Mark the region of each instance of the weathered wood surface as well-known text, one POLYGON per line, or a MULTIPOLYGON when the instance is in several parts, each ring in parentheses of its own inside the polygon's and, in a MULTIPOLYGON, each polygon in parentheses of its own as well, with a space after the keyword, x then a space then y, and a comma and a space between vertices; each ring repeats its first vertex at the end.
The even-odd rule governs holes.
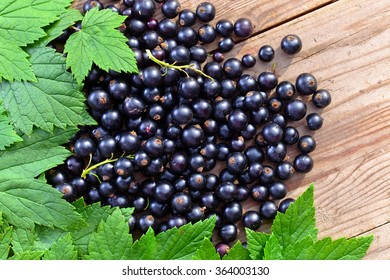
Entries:
MULTIPOLYGON (((349 237, 370 234, 374 234, 375 239, 365 259, 390 259, 390 54, 390 1, 386 0, 371 1, 366 0, 314 1, 268 1, 212 0, 218 10, 216 19, 227 18, 234 20, 242 16, 252 19, 256 26, 257 35, 237 44, 234 50, 224 57, 236 56, 240 57, 247 53, 256 54, 261 45, 270 44, 276 48, 275 60, 270 63, 259 63, 247 73, 256 75, 276 64, 276 71, 281 79, 294 81, 297 75, 303 72, 311 72, 318 78, 319 87, 328 89, 332 94, 332 104, 323 110, 324 126, 315 135, 317 142, 317 149, 312 153, 315 163, 313 171, 305 176, 301 175, 294 176, 288 183, 291 196, 295 197, 302 193, 311 182, 315 183, 315 199, 317 222, 320 237, 329 236, 336 238, 343 236, 349 237), (278 46, 282 37, 290 33, 298 34, 302 39, 304 46, 300 53, 292 57, 283 54, 278 46)), ((182 8, 195 8, 201 0, 181 0, 182 8)), ((296 124, 302 133, 308 132, 302 122, 296 124)), ((257 207, 252 203, 246 207, 257 207)), ((102 1, 113 3, 120 1, 102 1)), ((293 158, 294 152, 288 155, 293 158)))

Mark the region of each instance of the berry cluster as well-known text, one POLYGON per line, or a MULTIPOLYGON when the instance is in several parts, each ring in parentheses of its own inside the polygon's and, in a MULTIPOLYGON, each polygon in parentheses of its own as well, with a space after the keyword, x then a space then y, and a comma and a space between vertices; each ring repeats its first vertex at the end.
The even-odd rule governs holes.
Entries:
MULTIPOLYGON (((294 200, 286 197, 288 190, 285 183, 296 172, 309 172, 314 165, 310 154, 316 147, 316 142, 311 135, 301 135, 291 122, 305 119, 309 130, 321 129, 323 118, 317 113, 307 114, 307 101, 322 109, 331 103, 331 96, 327 90, 317 88, 316 78, 310 73, 299 74, 295 82, 279 81, 274 71, 264 71, 256 77, 243 72, 256 64, 256 57, 249 53, 241 58, 224 58, 224 54, 234 47, 233 35, 244 38, 252 35, 253 25, 249 19, 241 18, 234 23, 225 19, 218 21, 215 26, 208 23, 215 18, 216 9, 213 4, 206 2, 200 4, 195 11, 181 8, 179 1, 124 0, 125 8, 120 10, 114 6, 104 7, 98 0, 88 0, 84 6, 84 13, 93 7, 108 8, 128 17, 120 29, 128 38, 128 44, 134 52, 140 72, 132 75, 110 71, 106 73, 94 66, 85 81, 85 90, 90 113, 100 125, 82 128, 69 143, 73 154, 63 165, 48 174, 48 181, 70 201, 83 196, 87 203, 101 202, 105 206, 134 207, 136 214, 129 221, 130 230, 145 233, 150 226, 158 232, 216 215, 218 233, 224 244, 234 241, 237 236, 237 223, 241 221, 244 226, 257 231, 263 220, 272 220, 278 211, 284 212, 294 200), (241 204, 249 198, 259 203, 258 211, 246 211, 241 204), (217 50, 210 56, 204 45, 219 39, 217 50), (288 147, 296 146, 300 152, 291 162, 287 157, 288 147), (152 17, 159 5, 165 18, 159 21, 152 17), (198 29, 194 27, 195 22, 202 23, 198 29)), ((297 35, 288 35, 281 40, 281 49, 288 55, 299 53, 303 44, 297 35)), ((270 45, 259 47, 258 58, 264 62, 273 61, 275 51, 270 45)))

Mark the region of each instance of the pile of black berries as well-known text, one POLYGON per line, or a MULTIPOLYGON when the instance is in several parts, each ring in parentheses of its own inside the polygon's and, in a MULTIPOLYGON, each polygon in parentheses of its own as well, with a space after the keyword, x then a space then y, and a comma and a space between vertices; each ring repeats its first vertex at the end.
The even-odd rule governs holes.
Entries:
MULTIPOLYGON (((195 11, 182 8, 178 0, 157 1, 147 0, 123 1, 124 9, 109 6, 105 7, 97 0, 88 0, 84 6, 84 13, 96 6, 110 9, 128 17, 120 30, 128 37, 128 44, 135 54, 140 74, 124 74, 111 71, 107 73, 94 66, 85 81, 85 91, 90 112, 99 125, 82 128, 69 143, 73 154, 64 165, 48 172, 48 181, 70 201, 83 197, 87 203, 135 208, 135 214, 129 221, 130 230, 143 233, 152 226, 157 233, 216 215, 218 234, 225 245, 237 238, 237 225, 240 221, 245 227, 257 230, 264 220, 272 220, 278 211, 284 212, 294 200, 286 197, 288 189, 285 183, 295 172, 306 173, 313 169, 313 160, 310 154, 316 147, 316 142, 312 135, 300 135, 293 123, 304 120, 309 130, 321 129, 323 118, 317 113, 307 114, 307 103, 312 102, 317 109, 330 105, 331 97, 327 90, 317 88, 317 79, 310 73, 299 74, 295 82, 280 81, 273 71, 262 72, 256 77, 245 73, 246 69, 256 65, 256 57, 249 53, 240 59, 223 57, 234 47, 233 35, 243 38, 252 35, 253 25, 249 19, 241 18, 234 23, 223 18, 214 25, 209 24, 216 12, 214 5, 208 2, 201 3, 195 11), (248 198, 259 203, 257 210, 246 211, 242 205, 248 198), (218 40, 218 48, 212 55, 207 52, 204 45, 218 40), (295 146, 300 153, 293 159, 287 158, 287 150, 295 146), (159 20, 153 18, 158 6, 166 18, 159 20), (200 28, 195 28, 195 23, 201 23, 200 28)), ((281 41, 281 48, 288 56, 301 51, 302 43, 298 35, 287 35, 281 41)), ((274 50, 270 45, 260 46, 257 56, 261 62, 271 62, 274 57, 274 50)))

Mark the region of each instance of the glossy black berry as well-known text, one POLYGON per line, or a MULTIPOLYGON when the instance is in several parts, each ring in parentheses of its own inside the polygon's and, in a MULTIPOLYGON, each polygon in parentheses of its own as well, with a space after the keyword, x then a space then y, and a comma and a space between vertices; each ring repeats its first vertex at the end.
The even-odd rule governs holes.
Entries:
POLYGON ((171 200, 171 199, 174 194, 174 189, 172 185, 168 182, 164 181, 159 181, 161 182, 157 182, 156 185, 153 196, 155 200, 161 203, 165 203, 171 200))
POLYGON ((218 232, 219 237, 225 242, 227 243, 231 242, 235 240, 237 236, 237 227, 233 224, 226 224, 221 227, 218 232))
POLYGON ((288 100, 295 96, 295 88, 293 84, 291 82, 287 81, 281 81, 276 88, 276 95, 279 99, 284 100, 288 100))
POLYGON ((264 45, 259 49, 258 54, 258 56, 261 61, 265 62, 269 62, 273 60, 275 53, 274 49, 269 45, 264 45))
POLYGON ((178 21, 179 25, 184 26, 192 26, 196 21, 196 15, 192 10, 188 9, 183 9, 179 14, 178 21))
POLYGON ((252 22, 247 18, 239 18, 234 24, 234 32, 237 37, 245 38, 250 36, 253 32, 254 27, 253 26, 252 22))
POLYGON ((229 251, 230 250, 230 246, 228 244, 222 243, 218 243, 220 244, 215 245, 216 252, 219 254, 221 258, 226 255, 229 251))
POLYGON ((225 202, 232 201, 235 197, 237 193, 237 186, 232 183, 228 181, 224 181, 226 182, 221 182, 221 184, 217 187, 216 192, 217 195, 220 200, 225 202))
POLYGON ((297 121, 303 119, 306 114, 307 110, 306 104, 302 101, 297 99, 293 99, 289 100, 285 107, 285 112, 287 117, 292 120, 295 121, 297 121))
POLYGON ((95 89, 89 93, 87 100, 88 104, 91 109, 99 112, 103 112, 107 110, 110 107, 111 103, 109 94, 105 91, 101 89, 95 89))
POLYGON ((276 175, 280 180, 286 180, 290 178, 291 178, 295 171, 294 167, 293 166, 290 162, 284 161, 278 163, 275 169, 276 175))
POLYGON ((214 5, 212 3, 208 2, 203 2, 197 6, 196 10, 196 14, 199 20, 203 22, 208 22, 214 19, 216 13, 216 9, 214 5))
POLYGON ((110 136, 108 136, 101 140, 98 145, 98 150, 100 154, 103 158, 111 158, 117 152, 118 148, 117 149, 117 144, 114 138, 110 136))
POLYGON ((261 72, 258 77, 258 81, 259 87, 263 90, 268 91, 274 89, 278 84, 278 79, 275 73, 271 72, 261 72))
POLYGON ((198 30, 198 37, 200 42, 205 43, 209 43, 213 42, 216 38, 217 37, 217 33, 214 27, 209 24, 203 24, 198 30))
POLYGON ((262 221, 261 217, 259 213, 255 211, 248 211, 243 215, 242 222, 243 226, 252 230, 256 230, 259 229, 262 223, 262 221))
POLYGON ((192 205, 192 200, 190 196, 188 194, 179 192, 181 193, 176 193, 172 198, 170 204, 173 210, 180 214, 186 213, 187 212, 191 209, 192 205))
POLYGON ((124 157, 120 157, 115 163, 114 167, 116 174, 123 177, 127 177, 133 174, 134 170, 134 166, 132 161, 128 158, 124 157))
POLYGON ((268 159, 272 162, 280 162, 284 160, 287 154, 287 149, 286 145, 280 142, 275 145, 268 145, 266 149, 266 155, 268 159))
POLYGON ((247 166, 247 159, 245 155, 243 153, 239 152, 232 152, 228 157, 226 161, 227 169, 227 170, 233 174, 239 174, 243 172, 247 166))
POLYGON ((181 6, 179 1, 177 0, 166 0, 161 7, 162 12, 166 18, 174 18, 179 14, 181 10, 181 6))
POLYGON ((132 9, 136 12, 137 16, 143 19, 147 19, 152 18, 156 9, 156 5, 155 5, 154 1, 150 0, 135 0, 134 5, 133 3, 132 9))
POLYGON ((283 130, 278 124, 274 123, 269 123, 265 125, 264 126, 261 133, 264 139, 268 144, 275 145, 279 143, 283 138, 283 130))
POLYGON ((72 185, 68 183, 64 182, 65 183, 61 183, 54 186, 54 188, 61 192, 63 194, 63 198, 70 202, 75 200, 77 196, 77 192, 76 188, 72 185))
POLYGON ((328 106, 331 102, 331 97, 330 92, 324 89, 319 89, 313 94, 312 99, 313 104, 318 108, 324 108, 328 106))
POLYGON ((235 44, 232 38, 230 37, 226 37, 221 39, 220 39, 218 43, 218 51, 222 53, 225 53, 231 51, 234 47, 235 44))
POLYGON ((283 199, 286 195, 288 190, 285 184, 281 182, 274 182, 269 185, 269 192, 270 196, 274 199, 283 199))
POLYGON ((317 81, 313 74, 307 73, 301 73, 296 79, 295 85, 298 92, 303 95, 310 95, 314 93, 317 89, 317 81))
POLYGON ((295 200, 291 198, 287 198, 283 200, 279 203, 278 210, 279 212, 284 213, 285 213, 288 208, 291 204, 295 202, 295 200))
POLYGON ((191 27, 187 26, 180 28, 179 30, 176 37, 177 42, 181 45, 183 45, 189 48, 196 45, 198 41, 198 35, 196 31, 191 27))
POLYGON ((260 176, 260 182, 264 184, 266 184, 270 183, 274 181, 276 175, 275 172, 274 168, 268 165, 264 165, 263 167, 263 171, 261 175, 260 176))
MULTIPOLYGON (((178 26, 175 21, 167 18, 166 19, 162 19, 158 24, 158 30, 159 34, 165 38, 174 37, 175 37, 178 31, 178 26)), ((162 43, 161 41, 160 44, 162 43)))
POLYGON ((297 145, 298 149, 303 153, 309 153, 315 150, 316 146, 316 142, 312 135, 305 135, 299 138, 297 145))
POLYGON ((104 8, 102 3, 100 1, 96 0, 89 0, 85 2, 83 6, 83 12, 84 14, 88 12, 90 10, 96 7, 100 10, 104 8))
POLYGON ((184 225, 188 222, 186 218, 182 216, 171 216, 168 220, 168 228, 175 228, 173 227, 179 228, 184 225))
POLYGON ((276 216, 278 208, 274 202, 272 201, 264 201, 260 206, 259 212, 261 217, 264 219, 272 219, 276 216))
POLYGON ((252 67, 256 64, 256 60, 255 56, 254 56, 250 54, 246 54, 242 57, 241 61, 243 66, 247 68, 251 68, 252 67))
POLYGON ((96 150, 96 146, 94 142, 89 138, 79 138, 76 142, 74 146, 74 148, 75 154, 81 157, 86 157, 92 154, 94 154, 96 150))
POLYGON ((312 158, 307 154, 299 154, 299 155, 295 157, 293 164, 294 168, 297 172, 303 173, 307 173, 311 171, 314 163, 312 158))
POLYGON ((258 201, 258 202, 267 200, 269 196, 268 188, 264 185, 260 184, 254 184, 250 190, 250 196, 254 201, 258 201))
POLYGON ((232 201, 234 202, 229 202, 224 205, 222 211, 222 216, 225 222, 228 223, 235 223, 241 219, 242 217, 242 212, 243 210, 241 204, 238 202, 236 202, 232 201))
POLYGON ((141 233, 146 233, 149 228, 150 227, 154 229, 155 229, 157 225, 157 221, 153 215, 149 214, 143 214, 138 218, 137 227, 141 233))
POLYGON ((283 38, 281 42, 281 49, 287 54, 292 55, 298 53, 302 48, 302 42, 299 36, 294 34, 290 34, 283 37, 283 38))
POLYGON ((309 113, 311 114, 307 115, 306 120, 307 127, 311 130, 317 130, 321 128, 323 124, 323 118, 317 113, 309 113))
POLYGON ((187 125, 183 130, 182 136, 181 139, 183 143, 186 147, 197 147, 201 145, 205 140, 204 132, 203 132, 202 128, 198 125, 187 125))
POLYGON ((218 21, 216 25, 216 31, 223 37, 229 37, 232 33, 234 28, 232 22, 226 19, 222 19, 218 21))
POLYGON ((190 60, 190 51, 184 46, 179 45, 175 47, 174 47, 169 54, 169 58, 170 62, 175 63, 178 65, 181 65, 188 64, 190 60))

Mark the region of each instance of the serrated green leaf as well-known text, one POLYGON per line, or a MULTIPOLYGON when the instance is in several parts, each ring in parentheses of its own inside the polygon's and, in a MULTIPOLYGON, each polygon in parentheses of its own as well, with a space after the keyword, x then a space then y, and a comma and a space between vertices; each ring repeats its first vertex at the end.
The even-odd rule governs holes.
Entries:
POLYGON ((44 253, 44 251, 23 251, 25 252, 17 253, 9 259, 11 260, 40 260, 42 256, 44 253))
POLYGON ((81 220, 81 216, 75 211, 73 206, 61 198, 62 194, 52 187, 34 179, 19 178, 15 178, 14 174, 10 175, 6 174, 0 178, 0 209, 3 213, 4 218, 8 220, 10 224, 23 228, 33 228, 34 224, 38 224, 51 227, 65 228, 74 223, 81 220))
POLYGON ((33 251, 37 249, 35 246, 35 241, 37 237, 34 228, 31 229, 13 228, 12 237, 12 249, 14 253, 21 253, 25 251, 33 251))
POLYGON ((313 245, 313 250, 309 256, 305 256, 305 259, 322 260, 357 260, 362 259, 365 255, 369 247, 373 240, 373 236, 365 236, 367 237, 351 238, 350 239, 342 238, 333 241, 332 239, 328 237, 318 241, 313 245))
POLYGON ((0 3, 0 37, 9 42, 19 46, 25 46, 46 35, 42 27, 43 27, 56 20, 57 20, 59 15, 62 14, 72 1, 70 0, 2 0, 0 3))
POLYGON ((156 236, 157 242, 156 254, 155 259, 160 260, 172 260, 176 259, 179 260, 192 259, 192 257, 196 252, 198 248, 202 245, 204 238, 211 238, 212 232, 215 225, 216 218, 212 217, 203 221, 200 221, 194 224, 189 223, 179 228, 173 228, 161 233, 156 236))
POLYGON ((135 241, 131 247, 129 254, 126 257, 126 259, 133 260, 150 260, 154 259, 156 244, 156 238, 154 232, 152 228, 149 228, 147 232, 143 235, 141 237, 139 240, 135 241))
POLYGON ((309 235, 313 240, 317 239, 318 230, 315 225, 314 192, 314 186, 310 185, 308 189, 292 204, 290 205, 285 214, 278 212, 273 222, 272 228, 272 232, 277 238, 280 246, 285 248, 299 241, 309 235))
POLYGON ((20 81, 24 80, 27 81, 32 81, 36 82, 37 80, 33 72, 30 61, 28 59, 28 54, 24 51, 18 46, 14 44, 10 43, 3 38, 0 37, 0 83, 4 79, 12 82, 13 80, 20 81))
POLYGON ((243 247, 242 243, 238 240, 236 243, 223 258, 223 260, 250 260, 250 255, 249 257, 250 252, 246 249, 243 247))
POLYGON ((58 228, 50 228, 42 226, 36 225, 35 228, 31 229, 14 228, 12 235, 12 250, 16 253, 21 253, 25 251, 45 251, 50 249, 55 242, 66 235, 66 232, 58 228))
POLYGON ((67 142, 77 131, 77 128, 70 128, 66 130, 55 129, 53 133, 50 133, 37 129, 32 133, 31 137, 25 136, 24 141, 13 145, 6 150, 0 153, 0 179, 8 173, 8 177, 12 174, 17 177, 33 178, 39 175, 43 172, 62 163, 70 154, 69 151, 60 145, 67 142))
POLYGON ((82 29, 70 36, 65 45, 64 51, 67 55, 67 67, 70 68, 78 84, 82 84, 84 78, 88 73, 94 63, 100 68, 106 71, 110 69, 119 72, 138 72, 133 51, 128 46, 126 37, 120 31, 116 29, 126 18, 107 9, 101 10, 95 8, 87 12, 82 22, 82 29))
POLYGON ((6 260, 8 257, 11 244, 12 231, 12 227, 8 227, 0 231, 0 260, 6 260))
POLYGON ((129 233, 128 222, 122 214, 120 210, 116 209, 107 219, 106 221, 102 221, 99 225, 97 231, 91 235, 88 246, 88 254, 83 257, 88 260, 121 260, 125 259, 129 254, 130 248, 132 244, 132 237, 129 233))
POLYGON ((263 259, 266 260, 282 260, 283 258, 283 249, 280 245, 277 236, 272 234, 268 240, 264 248, 264 255, 263 259))
POLYGON ((284 248, 283 253, 284 259, 289 260, 299 260, 308 259, 311 253, 312 255, 313 251, 313 246, 315 241, 309 236, 306 236, 306 237, 291 245, 286 248, 284 248))
POLYGON ((77 258, 77 251, 75 250, 75 246, 73 245, 72 240, 70 233, 69 233, 64 236, 64 237, 60 239, 55 243, 53 245, 50 249, 51 250, 46 251, 42 259, 45 260, 76 260, 77 258))
POLYGON ((270 237, 270 235, 262 232, 257 232, 252 230, 248 228, 245 228, 246 232, 247 241, 248 245, 247 248, 250 253, 250 258, 253 260, 259 260, 263 259, 264 255, 264 248, 266 244, 270 237))
POLYGON ((12 125, 10 125, 10 119, 6 116, 1 100, 0 101, 0 150, 4 150, 7 147, 16 142, 18 142, 22 141, 22 139, 14 130, 12 125))
POLYGON ((63 32, 65 30, 76 23, 77 21, 81 21, 83 17, 79 10, 73 9, 69 9, 64 13, 63 13, 59 16, 59 20, 58 20, 46 28, 45 27, 46 36, 38 41, 37 44, 39 46, 45 46, 52 41, 61 35, 63 32))
POLYGON ((81 93, 71 74, 66 70, 65 61, 61 54, 57 53, 52 49, 47 47, 39 48, 29 49, 32 67, 37 78, 38 82, 34 83, 28 82, 13 82, 15 83, 4 82, 0 84, 0 93, 4 101, 4 106, 11 120, 15 127, 24 133, 30 135, 34 126, 49 132, 53 131, 54 127, 66 128, 84 124, 95 124, 95 122, 91 123, 85 123, 86 107, 84 95, 81 93))
POLYGON ((219 253, 217 253, 215 248, 212 242, 208 238, 204 238, 204 239, 194 255, 193 255, 192 259, 195 260, 220 260, 220 256, 219 253))
MULTIPOLYGON (((90 237, 92 233, 96 231, 98 226, 100 222, 106 220, 113 212, 118 207, 100 206, 100 203, 96 203, 89 205, 85 205, 83 199, 79 199, 72 204, 75 206, 77 212, 82 216, 83 222, 78 224, 74 224, 69 230, 77 250, 81 254, 79 255, 84 255, 88 253, 88 246, 90 237)), ((127 221, 133 211, 133 208, 122 208, 119 209, 127 221)))

